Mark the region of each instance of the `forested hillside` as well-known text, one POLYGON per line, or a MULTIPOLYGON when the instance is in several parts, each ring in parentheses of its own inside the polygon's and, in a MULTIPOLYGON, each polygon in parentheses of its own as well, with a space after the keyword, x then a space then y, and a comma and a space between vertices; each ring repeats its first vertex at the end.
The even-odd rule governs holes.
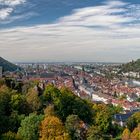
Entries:
POLYGON ((123 64, 121 67, 121 71, 126 72, 130 72, 131 71, 136 72, 140 72, 140 59, 137 59, 139 60, 128 62, 130 63, 123 64))
POLYGON ((128 122, 128 128, 123 131, 123 128, 113 123, 113 115, 121 111, 116 107, 110 105, 100 104, 96 104, 89 101, 83 100, 73 94, 69 89, 65 88, 59 89, 52 85, 49 85, 43 88, 40 87, 37 81, 20 84, 14 81, 11 83, 15 82, 15 87, 10 88, 11 86, 8 79, 1 79, 0 82, 0 139, 3 140, 65 140, 102 140, 121 139, 122 135, 124 139, 131 136, 131 131, 133 132, 132 135, 135 139, 135 135, 140 132, 136 130, 139 129, 138 123, 140 122, 139 118, 140 114, 138 113, 131 118, 128 122), (136 134, 132 131, 135 130, 136 134), (133 122, 133 126, 131 125, 133 122))
POLYGON ((4 72, 5 71, 14 71, 18 69, 18 68, 21 69, 19 67, 13 64, 6 60, 1 57, 0 58, 0 66, 2 66, 4 72))

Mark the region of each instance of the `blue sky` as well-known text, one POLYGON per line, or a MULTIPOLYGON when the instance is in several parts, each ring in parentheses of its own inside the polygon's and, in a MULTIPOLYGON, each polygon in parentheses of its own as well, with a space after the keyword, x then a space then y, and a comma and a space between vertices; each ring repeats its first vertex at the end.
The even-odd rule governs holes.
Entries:
POLYGON ((56 61, 91 61, 89 62, 96 61, 126 62, 128 61, 139 58, 140 50, 140 0, 0 0, 0 56, 12 61, 56 61))

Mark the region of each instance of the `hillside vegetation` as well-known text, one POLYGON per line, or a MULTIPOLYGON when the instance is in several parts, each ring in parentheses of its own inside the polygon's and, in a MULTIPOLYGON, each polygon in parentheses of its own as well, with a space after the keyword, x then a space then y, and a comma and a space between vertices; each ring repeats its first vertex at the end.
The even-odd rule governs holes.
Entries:
POLYGON ((12 63, 6 60, 1 57, 0 58, 0 66, 4 67, 3 68, 3 71, 14 71, 18 69, 19 67, 12 63))
POLYGON ((126 72, 130 72, 131 71, 136 72, 140 72, 140 59, 137 59, 139 60, 128 62, 130 63, 123 64, 121 67, 121 71, 126 72))
POLYGON ((94 104, 88 101, 83 100, 76 96, 69 89, 65 88, 59 89, 52 85, 48 85, 43 89, 37 88, 33 88, 36 86, 36 82, 30 83, 25 83, 21 84, 15 83, 15 87, 11 87, 9 84, 8 79, 1 79, 0 82, 0 140, 61 140, 111 140, 112 137, 118 137, 122 133, 122 129, 118 125, 112 124, 112 115, 118 112, 113 106, 109 106, 104 104, 94 104))

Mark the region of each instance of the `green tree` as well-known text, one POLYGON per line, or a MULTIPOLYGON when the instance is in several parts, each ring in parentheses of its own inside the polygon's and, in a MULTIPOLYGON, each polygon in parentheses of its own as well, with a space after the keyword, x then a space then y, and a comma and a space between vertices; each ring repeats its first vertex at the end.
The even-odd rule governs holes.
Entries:
POLYGON ((140 102, 140 98, 139 99, 138 97, 137 102, 140 102))
POLYGON ((11 98, 10 104, 12 108, 12 110, 20 112, 18 113, 20 114, 28 114, 30 111, 27 103, 26 100, 25 96, 20 94, 14 94, 16 95, 12 95, 11 98))
POLYGON ((72 114, 78 115, 80 119, 87 123, 91 123, 92 121, 92 110, 88 103, 85 101, 74 95, 69 89, 65 88, 61 89, 61 94, 62 94, 59 98, 58 102, 54 104, 57 111, 58 116, 63 120, 61 121, 65 121, 67 116, 71 115, 72 114))
POLYGON ((65 125, 66 128, 68 132, 72 139, 73 140, 79 140, 81 138, 80 133, 80 129, 81 129, 80 125, 80 121, 81 121, 77 115, 69 115, 66 120, 65 125))
POLYGON ((10 90, 4 85, 0 87, 0 134, 3 133, 7 132, 9 129, 9 121, 8 117, 11 113, 10 104, 9 106, 10 98, 10 90))
POLYGON ((4 85, 5 85, 5 80, 1 78, 0 81, 0 87, 4 85))
POLYGON ((104 133, 109 133, 112 128, 112 113, 109 108, 105 105, 103 104, 98 104, 100 105, 96 104, 93 106, 94 111, 95 109, 95 114, 94 118, 95 122, 94 121, 95 125, 97 125, 98 126, 100 130, 104 133))
POLYGON ((101 130, 105 133, 109 132, 112 126, 112 116, 107 112, 101 111, 103 112, 98 112, 95 119, 95 124, 100 127, 101 130))
POLYGON ((128 127, 131 132, 135 127, 137 127, 140 122, 140 112, 137 112, 135 113, 128 119, 127 124, 128 127))
POLYGON ((10 114, 10 108, 9 104, 10 100, 11 96, 10 98, 11 94, 10 96, 10 90, 4 85, 0 87, 0 115, 6 115, 10 114))
POLYGON ((54 102, 58 102, 57 101, 61 95, 60 90, 58 89, 53 85, 48 85, 45 90, 43 96, 44 94, 44 96, 47 102, 48 101, 50 103, 54 102))
POLYGON ((87 136, 87 140, 109 140, 112 138, 108 135, 103 133, 98 126, 93 126, 95 125, 91 126, 88 130, 87 136))
POLYGON ((123 112, 123 108, 119 105, 118 106, 108 105, 109 109, 112 114, 113 115, 118 113, 123 112))
POLYGON ((19 127, 20 127, 21 122, 25 117, 25 115, 23 114, 19 115, 17 111, 13 111, 9 117, 8 116, 9 120, 9 122, 10 128, 9 126, 10 130, 10 131, 15 132, 17 132, 19 127))
POLYGON ((21 126, 18 130, 18 134, 22 137, 23 140, 38 140, 39 136, 39 130, 38 132, 40 123, 43 119, 45 117, 42 115, 30 114, 29 116, 25 117, 25 119, 21 121, 21 126))
POLYGON ((22 140, 17 134, 10 131, 9 132, 2 134, 1 138, 0 139, 3 140, 22 140))

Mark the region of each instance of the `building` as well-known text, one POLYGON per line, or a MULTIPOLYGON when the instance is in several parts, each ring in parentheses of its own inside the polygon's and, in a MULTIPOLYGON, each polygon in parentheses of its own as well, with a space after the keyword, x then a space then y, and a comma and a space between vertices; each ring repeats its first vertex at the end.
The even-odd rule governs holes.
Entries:
POLYGON ((112 123, 115 123, 121 126, 122 127, 126 126, 126 123, 129 117, 130 117, 134 114, 130 112, 126 114, 115 114, 114 117, 114 122, 112 123))
POLYGON ((139 110, 135 110, 135 111, 128 112, 125 114, 120 114, 122 113, 116 114, 114 115, 114 119, 113 123, 115 123, 123 127, 126 126, 126 123, 129 117, 130 118, 134 113, 139 112, 139 110))
POLYGON ((0 78, 2 78, 2 67, 0 65, 0 78))

